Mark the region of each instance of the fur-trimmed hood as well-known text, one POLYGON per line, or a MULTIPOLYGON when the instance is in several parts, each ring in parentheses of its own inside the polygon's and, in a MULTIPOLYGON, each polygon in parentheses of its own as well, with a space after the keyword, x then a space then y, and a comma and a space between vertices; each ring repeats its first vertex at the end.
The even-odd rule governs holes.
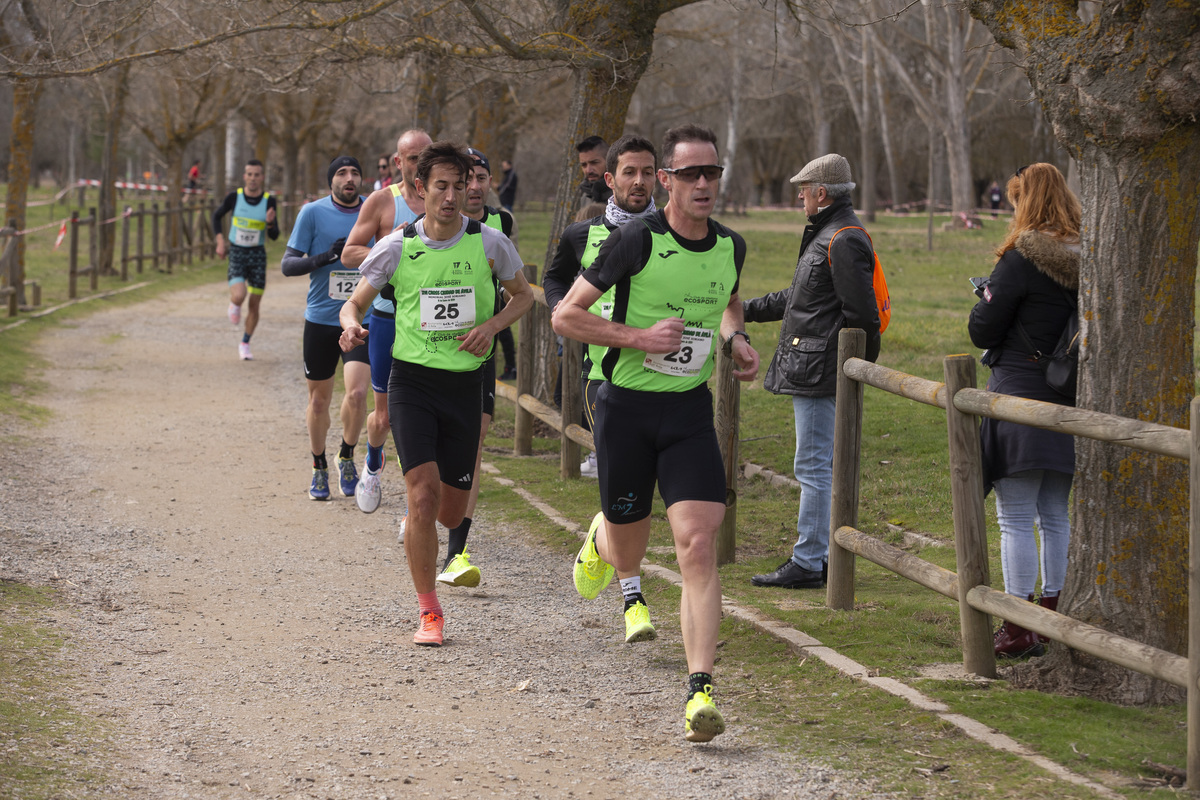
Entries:
POLYGON ((1065 243, 1060 239, 1037 230, 1030 230, 1020 233, 1016 240, 1015 248, 1041 271, 1057 283, 1070 290, 1077 291, 1079 286, 1080 256, 1077 244, 1073 247, 1065 243))

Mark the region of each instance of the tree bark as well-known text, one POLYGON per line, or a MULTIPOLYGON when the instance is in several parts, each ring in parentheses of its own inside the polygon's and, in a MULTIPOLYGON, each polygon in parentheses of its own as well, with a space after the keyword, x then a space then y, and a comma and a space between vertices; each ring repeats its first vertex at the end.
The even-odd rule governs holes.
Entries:
MULTIPOLYGON (((1082 337, 1078 406, 1188 428, 1189 402, 1195 391, 1193 348, 1197 247, 1200 242, 1200 208, 1194 186, 1200 171, 1200 56, 1195 45, 1200 34, 1200 8, 1192 4, 1102 2, 1090 25, 1080 20, 1072 3, 1060 2, 1033 7, 1002 0, 969 0, 970 12, 990 28, 999 43, 1016 51, 1057 137, 1079 162, 1083 207, 1081 280, 1079 303, 1082 337)), ((1078 438, 1073 528, 1068 576, 1059 611, 1119 634, 1183 655, 1187 649, 1188 470, 1186 464, 1078 438)), ((1155 703, 1176 701, 1184 691, 1059 647, 1041 662, 1020 670, 1019 679, 1037 686, 1076 691, 1120 703, 1155 703)))
MULTIPOLYGON (((13 84, 13 113, 6 204, 6 224, 21 230, 26 229, 26 204, 32 157, 37 105, 42 89, 41 81, 19 80, 13 84)), ((24 286, 25 274, 25 237, 20 235, 17 239, 16 259, 17 269, 14 280, 19 306, 27 305, 24 286)))
MULTIPOLYGON (((130 65, 126 64, 116 70, 111 85, 112 94, 105 123, 105 135, 102 156, 98 212, 100 223, 117 217, 117 195, 115 183, 118 176, 118 153, 125 115, 125 106, 129 91, 129 79, 130 65)), ((108 224, 99 224, 98 271, 103 275, 114 274, 113 262, 117 229, 117 221, 108 224)))

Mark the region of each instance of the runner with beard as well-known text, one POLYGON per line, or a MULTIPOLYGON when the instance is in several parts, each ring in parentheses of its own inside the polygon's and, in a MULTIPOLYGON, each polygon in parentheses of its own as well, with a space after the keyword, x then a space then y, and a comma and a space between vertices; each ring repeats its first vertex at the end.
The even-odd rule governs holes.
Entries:
MULTIPOLYGON (((604 213, 591 219, 568 226, 563 232, 554 258, 544 277, 543 283, 548 306, 552 311, 567 293, 578 276, 591 265, 604 242, 612 231, 627 222, 652 216, 657 212, 653 198, 653 192, 657 162, 656 150, 650 140, 634 135, 626 135, 617 140, 608 150, 607 170, 602 177, 612 192, 604 213)), ((640 562, 636 569, 617 571, 623 595, 627 643, 654 639, 657 635, 641 590, 640 562)), ((583 427, 594 431, 598 389, 605 380, 601 367, 601 360, 607 348, 594 345, 585 348, 582 379, 583 427)), ((610 288, 591 309, 592 313, 611 320, 614 289, 610 288)), ((581 465, 581 475, 597 478, 596 455, 593 451, 581 465)))
POLYGON ((366 415, 366 394, 370 377, 370 365, 366 345, 344 353, 338 344, 342 331, 337 314, 359 281, 359 272, 344 268, 340 259, 346 240, 358 217, 364 201, 358 192, 362 182, 360 163, 351 156, 339 156, 330 163, 327 173, 331 194, 301 207, 281 264, 284 276, 309 275, 303 344, 304 368, 308 386, 307 424, 313 461, 313 474, 308 496, 313 500, 330 500, 326 446, 335 376, 339 358, 343 361, 345 392, 340 411, 343 433, 337 462, 340 488, 344 496, 354 496, 359 481, 353 455, 366 415))

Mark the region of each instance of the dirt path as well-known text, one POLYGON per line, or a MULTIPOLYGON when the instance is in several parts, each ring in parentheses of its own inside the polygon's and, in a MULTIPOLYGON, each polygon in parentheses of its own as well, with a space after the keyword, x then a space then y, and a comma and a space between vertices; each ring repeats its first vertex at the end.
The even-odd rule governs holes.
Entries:
POLYGON ((364 516, 349 498, 309 502, 300 347, 304 282, 275 279, 268 288, 253 363, 236 360, 236 333, 224 317, 224 287, 216 284, 97 314, 54 330, 40 343, 54 423, 37 432, 27 468, 5 486, 0 576, 40 583, 57 579, 79 610, 65 620, 81 644, 82 703, 121 730, 107 792, 134 797, 472 798, 508 794, 526 797, 867 797, 868 785, 815 765, 800 765, 747 737, 747 725, 737 723, 712 745, 690 746, 682 740, 682 656, 677 627, 662 626, 660 641, 630 648, 621 642, 616 596, 586 604, 573 592, 562 556, 535 547, 479 510, 471 550, 485 577, 479 589, 442 591, 449 643, 439 650, 414 648, 415 598, 395 533, 403 502, 394 463, 385 473, 384 507, 364 516))

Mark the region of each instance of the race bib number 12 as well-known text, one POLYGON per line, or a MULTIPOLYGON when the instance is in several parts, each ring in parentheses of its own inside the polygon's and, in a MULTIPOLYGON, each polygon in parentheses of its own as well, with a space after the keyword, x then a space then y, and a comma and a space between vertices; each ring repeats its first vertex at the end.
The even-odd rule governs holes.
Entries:
POLYGON ((344 300, 349 299, 361 276, 359 272, 352 270, 334 270, 329 273, 328 295, 332 299, 344 300))

